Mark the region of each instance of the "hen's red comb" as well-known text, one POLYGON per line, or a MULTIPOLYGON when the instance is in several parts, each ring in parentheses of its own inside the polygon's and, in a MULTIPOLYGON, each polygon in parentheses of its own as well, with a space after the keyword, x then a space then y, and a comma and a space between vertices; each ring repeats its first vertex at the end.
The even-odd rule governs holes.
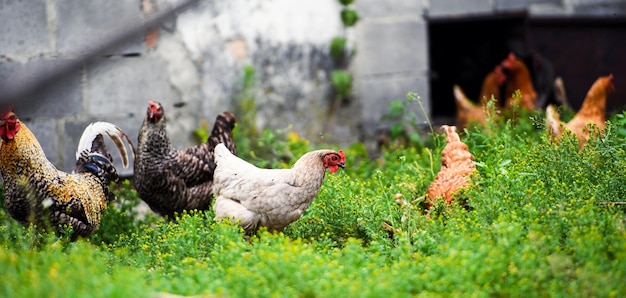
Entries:
POLYGON ((347 162, 346 161, 345 154, 343 150, 339 150, 338 154, 340 155, 340 161, 343 163, 347 162))
POLYGON ((512 52, 511 51, 507 57, 507 59, 511 60, 512 61, 516 60, 516 55, 512 52))

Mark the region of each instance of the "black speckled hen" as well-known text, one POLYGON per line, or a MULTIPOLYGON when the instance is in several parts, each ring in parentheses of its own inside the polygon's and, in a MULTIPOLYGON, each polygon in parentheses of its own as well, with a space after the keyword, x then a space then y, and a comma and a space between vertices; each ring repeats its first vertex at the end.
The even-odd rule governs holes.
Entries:
POLYGON ((232 130, 236 124, 235 115, 229 112, 222 112, 217 117, 209 139, 203 144, 179 150, 172 146, 166 130, 166 117, 161 103, 149 101, 146 117, 139 131, 137 154, 134 165, 134 183, 139 197, 148 204, 154 212, 171 220, 185 210, 206 210, 211 208, 213 195, 212 191, 213 175, 216 166, 214 160, 214 147, 220 143, 224 143, 232 153, 236 153, 235 145, 232 135, 232 130))

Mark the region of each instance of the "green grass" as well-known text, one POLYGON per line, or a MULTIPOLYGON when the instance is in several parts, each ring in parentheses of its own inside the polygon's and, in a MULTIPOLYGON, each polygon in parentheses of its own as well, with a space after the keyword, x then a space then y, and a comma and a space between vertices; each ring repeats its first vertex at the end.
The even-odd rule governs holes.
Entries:
MULTIPOLYGON (((396 297, 423 296, 576 296, 617 297, 626 294, 626 207, 600 203, 623 201, 626 193, 625 115, 614 115, 604 136, 579 149, 574 138, 569 137, 556 144, 546 136, 542 126, 543 114, 521 114, 515 120, 491 124, 488 130, 468 129, 462 137, 475 156, 479 173, 474 186, 459 195, 468 199, 467 207, 438 204, 430 219, 426 217, 421 203, 426 190, 439 168, 443 138, 435 135, 425 147, 390 148, 378 160, 369 160, 361 143, 345 148, 348 166, 345 171, 327 175, 319 195, 301 219, 278 234, 263 232, 249 238, 230 224, 213 222, 213 211, 185 213, 175 224, 154 217, 139 219, 130 207, 139 202, 129 183, 120 185, 117 207, 108 208, 99 232, 89 238, 72 242, 24 228, 8 217, 3 207, 0 211, 0 297, 150 297, 159 292, 179 294, 236 297, 396 297)), ((304 152, 316 148, 292 134, 272 150, 282 155, 269 157, 276 165, 286 167, 304 152)))

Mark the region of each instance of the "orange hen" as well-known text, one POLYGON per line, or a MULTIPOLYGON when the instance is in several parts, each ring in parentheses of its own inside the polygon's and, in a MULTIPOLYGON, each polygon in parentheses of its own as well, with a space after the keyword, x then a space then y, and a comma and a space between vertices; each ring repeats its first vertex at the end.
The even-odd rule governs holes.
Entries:
MULTIPOLYGON (((487 117, 485 109, 492 96, 498 100, 500 97, 500 88, 507 79, 500 66, 496 66, 493 70, 486 75, 481 86, 480 97, 480 105, 473 103, 465 94, 460 86, 456 85, 453 86, 453 91, 455 98, 457 121, 456 125, 461 129, 465 128, 470 122, 474 122, 478 124, 482 124, 486 122, 487 117)), ((499 106, 496 101, 496 108, 499 108, 499 106)))
POLYGON ((581 148, 589 140, 589 132, 588 125, 592 124, 597 127, 600 131, 604 130, 606 118, 606 98, 609 92, 614 91, 613 76, 611 73, 610 75, 598 78, 590 88, 580 109, 574 117, 566 124, 560 121, 560 117, 554 106, 548 105, 546 112, 546 122, 549 134, 557 139, 560 138, 565 130, 569 130, 577 136, 581 148))
POLYGON ((455 99, 456 109, 456 124, 460 129, 467 127, 471 123, 482 124, 486 122, 486 114, 483 108, 469 100, 459 85, 453 85, 453 91, 455 99))
MULTIPOLYGON (((499 100, 501 96, 501 86, 505 83, 507 78, 503 71, 501 66, 499 65, 486 75, 483 81, 481 88, 480 95, 480 99, 484 108, 493 95, 495 99, 499 100)), ((499 108, 499 105, 496 100, 496 107, 499 108)))
POLYGON ((456 127, 444 125, 440 128, 446 135, 446 145, 442 151, 441 156, 441 167, 439 172, 428 188, 427 192, 428 198, 426 201, 427 208, 431 208, 435 201, 439 198, 443 198, 446 203, 450 203, 454 200, 454 196, 458 191, 471 185, 471 175, 476 171, 476 167, 473 161, 474 157, 469 151, 468 146, 460 140, 460 138, 456 131, 456 127))
POLYGON ((505 104, 506 108, 511 108, 516 100, 512 95, 519 89, 522 97, 519 101, 519 105, 522 109, 533 110, 537 96, 536 92, 533 86, 529 69, 523 61, 512 53, 511 52, 501 64, 503 68, 507 71, 508 77, 505 87, 505 93, 507 99, 505 104))

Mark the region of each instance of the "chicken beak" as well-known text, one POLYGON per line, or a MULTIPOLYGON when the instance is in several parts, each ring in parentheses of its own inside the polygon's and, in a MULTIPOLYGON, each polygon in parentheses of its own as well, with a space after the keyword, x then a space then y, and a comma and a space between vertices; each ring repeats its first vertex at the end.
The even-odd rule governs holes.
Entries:
POLYGON ((343 163, 340 163, 337 165, 343 169, 345 169, 345 163, 341 162, 343 163))

